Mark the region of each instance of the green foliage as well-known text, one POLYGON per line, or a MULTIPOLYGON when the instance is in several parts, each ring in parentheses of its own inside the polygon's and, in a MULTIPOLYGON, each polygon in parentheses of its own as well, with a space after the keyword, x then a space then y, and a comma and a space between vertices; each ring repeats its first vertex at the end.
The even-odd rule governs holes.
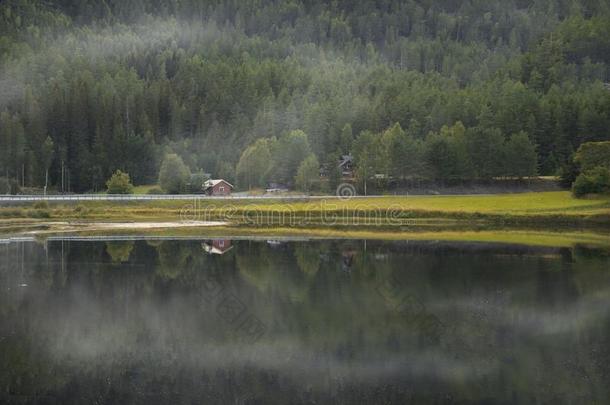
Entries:
POLYGON ((463 146, 459 138, 453 137, 448 131, 444 131, 440 134, 432 134, 427 138, 424 159, 427 166, 430 171, 430 177, 436 180, 454 180, 464 178, 465 170, 467 166, 466 157, 463 146))
POLYGON ((125 173, 120 170, 117 170, 106 183, 107 189, 107 194, 131 194, 133 191, 133 186, 131 182, 129 174, 125 173))
POLYGON ((352 147, 353 139, 353 132, 351 124, 347 123, 341 131, 339 142, 340 154, 346 154, 350 152, 352 147))
POLYGON ((604 142, 588 142, 581 145, 575 155, 575 162, 580 165, 581 170, 588 171, 600 166, 610 169, 610 141, 604 142))
POLYGON ((228 162, 220 162, 218 166, 217 172, 217 176, 218 178, 223 179, 229 182, 230 183, 234 183, 235 181, 236 174, 235 167, 231 164, 228 162))
POLYGON ((34 203, 33 206, 34 209, 48 209, 49 207, 49 205, 47 201, 38 201, 34 203))
POLYGON ((187 190, 187 186, 190 178, 190 172, 188 168, 184 163, 181 157, 174 153, 170 154, 167 154, 161 165, 159 176, 159 184, 163 191, 169 194, 176 194, 183 193, 187 190))
POLYGON ((295 177, 295 184, 297 189, 305 192, 309 192, 313 190, 315 186, 319 184, 320 178, 320 166, 318 161, 314 154, 310 154, 308 157, 303 160, 298 169, 297 173, 295 177))
POLYGON ((159 187, 153 187, 148 190, 146 194, 151 195, 159 195, 164 194, 164 191, 159 187))
POLYGON ((246 148, 242 154, 236 168, 237 182, 238 187, 245 189, 250 189, 254 187, 265 187, 271 166, 271 154, 269 145, 271 141, 267 139, 259 139, 252 145, 246 148))
POLYGON ((3 74, 0 102, 0 175, 30 187, 44 187, 48 170, 49 187, 78 191, 99 190, 118 166, 129 172, 134 184, 150 184, 156 179, 165 149, 175 151, 190 168, 205 168, 216 176, 236 181, 241 188, 263 186, 268 180, 291 183, 303 159, 313 152, 321 163, 361 147, 354 136, 367 130, 376 135, 368 158, 358 157, 367 167, 357 173, 385 173, 395 178, 425 177, 447 179, 509 175, 516 171, 492 157, 510 145, 510 135, 525 132, 535 146, 540 174, 549 175, 569 163, 573 151, 586 142, 610 140, 610 92, 601 84, 610 78, 609 9, 607 2, 586 0, 519 2, 496 0, 463 4, 448 1, 348 2, 247 0, 202 2, 178 1, 101 2, 90 0, 47 3, 34 0, 20 0, 0 3, 0 62, 3 74), (261 138, 269 139, 269 168, 257 167, 251 177, 240 157, 261 138), (440 133, 462 130, 454 127, 458 121, 463 124, 464 136, 440 133), (431 154, 434 148, 450 160, 445 162, 431 154))
POLYGON ((504 174, 511 177, 517 177, 521 178, 531 176, 535 176, 537 173, 537 158, 536 147, 530 140, 528 136, 525 132, 522 131, 512 135, 506 144, 505 151, 505 167, 504 174))
POLYGON ((278 183, 291 184, 296 175, 299 167, 305 158, 309 156, 311 152, 308 136, 302 130, 294 130, 289 132, 276 141, 271 143, 272 165, 271 173, 270 178, 278 183))
POLYGON ((500 130, 493 128, 474 127, 466 131, 465 136, 466 148, 468 156, 469 162, 474 172, 474 178, 487 179, 499 176, 505 173, 503 165, 504 161, 504 138, 500 130))
POLYGON ((14 194, 13 185, 11 181, 8 178, 4 177, 0 177, 0 194, 14 194))
POLYGON ((387 165, 387 173, 396 178, 421 177, 423 174, 423 146, 421 142, 416 140, 413 136, 402 129, 399 123, 396 124, 384 132, 381 138, 384 160, 387 165))
POLYGON ((578 164, 574 160, 574 158, 570 158, 565 164, 561 166, 558 172, 559 178, 560 178, 559 182, 561 186, 566 189, 570 188, 576 179, 580 172, 578 164))
POLYGON ((356 180, 362 192, 367 193, 367 186, 368 180, 376 174, 381 165, 378 159, 379 154, 377 152, 379 149, 379 138, 374 135, 371 131, 364 131, 355 139, 353 147, 353 151, 356 168, 356 180))
POLYGON ((42 219, 46 219, 51 218, 51 213, 46 209, 35 209, 29 211, 28 216, 32 218, 42 219))
POLYGON ((329 155, 328 160, 325 165, 327 169, 328 173, 328 181, 323 184, 322 191, 329 193, 334 194, 337 188, 343 181, 343 174, 342 170, 338 165, 340 155, 329 155))
MULTIPOLYGON (((188 183, 188 193, 201 193, 203 189, 203 185, 208 179, 209 181, 209 176, 203 172, 203 170, 199 171, 191 174, 188 183)), ((162 194, 162 190, 160 190, 162 194)))
POLYGON ((106 252, 110 257, 113 263, 123 263, 128 261, 131 254, 134 248, 134 242, 131 241, 127 242, 106 242, 106 252))
POLYGON ((580 197, 589 194, 597 194, 610 192, 610 170, 604 167, 597 167, 586 172, 580 174, 576 179, 572 187, 573 196, 580 197))

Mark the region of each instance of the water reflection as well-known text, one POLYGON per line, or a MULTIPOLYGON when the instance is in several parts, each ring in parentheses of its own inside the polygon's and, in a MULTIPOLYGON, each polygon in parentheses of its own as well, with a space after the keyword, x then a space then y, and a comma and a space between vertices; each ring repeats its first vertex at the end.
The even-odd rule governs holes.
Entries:
POLYGON ((610 397, 607 384, 610 335, 610 258, 607 251, 579 246, 563 249, 485 244, 423 242, 235 240, 114 240, 20 242, 0 245, 0 362, 0 402, 199 403, 294 403, 317 402, 367 403, 442 402, 544 402, 595 403, 610 397))

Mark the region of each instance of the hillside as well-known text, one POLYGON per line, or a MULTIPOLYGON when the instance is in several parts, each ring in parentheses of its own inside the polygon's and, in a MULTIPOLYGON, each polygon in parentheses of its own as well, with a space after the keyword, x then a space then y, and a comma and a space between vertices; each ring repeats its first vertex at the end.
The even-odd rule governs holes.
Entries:
POLYGON ((294 1, 65 1, 8 0, 0 5, 0 176, 18 185, 44 187, 48 170, 50 187, 67 191, 100 190, 116 168, 128 172, 136 185, 155 182, 163 156, 172 152, 179 154, 192 172, 201 171, 236 182, 242 188, 271 181, 293 181, 301 162, 312 153, 319 165, 335 161, 340 154, 353 152, 360 179, 372 173, 387 173, 396 178, 428 178, 440 181, 501 176, 554 175, 567 167, 580 143, 610 139, 610 49, 610 8, 606 0, 458 1, 294 1), (249 161, 239 162, 250 146, 249 161))

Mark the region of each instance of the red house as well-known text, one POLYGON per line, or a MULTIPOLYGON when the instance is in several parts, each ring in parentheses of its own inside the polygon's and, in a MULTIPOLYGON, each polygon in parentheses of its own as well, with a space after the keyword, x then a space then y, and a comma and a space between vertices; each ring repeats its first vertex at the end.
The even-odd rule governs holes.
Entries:
POLYGON ((203 250, 209 254, 221 255, 232 249, 232 244, 231 240, 225 239, 218 239, 214 240, 208 241, 202 243, 203 250))
POLYGON ((211 180, 206 181, 203 185, 203 191, 207 194, 213 196, 225 196, 230 195, 233 188, 233 185, 222 179, 217 179, 211 180))

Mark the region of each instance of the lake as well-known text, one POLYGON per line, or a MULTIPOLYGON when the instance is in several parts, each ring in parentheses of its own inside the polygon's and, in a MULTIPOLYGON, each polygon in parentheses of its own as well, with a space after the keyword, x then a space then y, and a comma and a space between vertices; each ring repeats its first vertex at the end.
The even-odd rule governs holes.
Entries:
POLYGON ((419 241, 193 239, 141 238, 94 238, 66 239, 56 238, 46 241, 14 241, 0 245, 0 403, 170 403, 174 404, 361 403, 450 402, 492 403, 603 403, 610 395, 610 250, 583 246, 552 248, 502 244, 419 241))

